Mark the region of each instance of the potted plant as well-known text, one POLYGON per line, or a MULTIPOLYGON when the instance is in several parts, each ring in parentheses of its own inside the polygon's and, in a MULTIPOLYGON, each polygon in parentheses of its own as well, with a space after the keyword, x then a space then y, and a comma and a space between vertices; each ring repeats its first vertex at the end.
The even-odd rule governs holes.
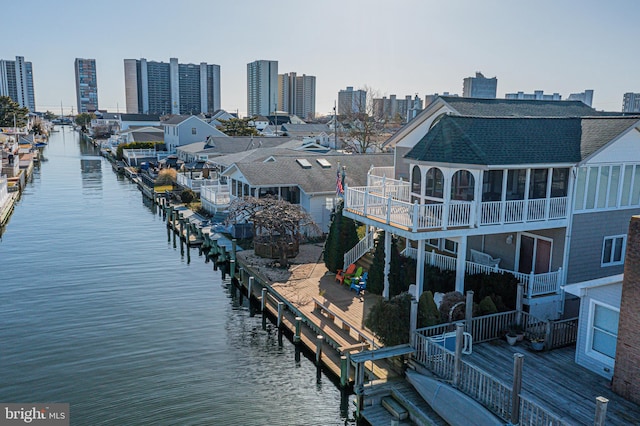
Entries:
POLYGON ((532 349, 536 351, 540 351, 544 350, 545 342, 544 337, 540 336, 536 336, 531 339, 531 345, 532 349))
POLYGON ((512 346, 516 344, 517 342, 518 337, 517 336, 513 331, 509 331, 505 336, 508 343, 508 344, 512 346))

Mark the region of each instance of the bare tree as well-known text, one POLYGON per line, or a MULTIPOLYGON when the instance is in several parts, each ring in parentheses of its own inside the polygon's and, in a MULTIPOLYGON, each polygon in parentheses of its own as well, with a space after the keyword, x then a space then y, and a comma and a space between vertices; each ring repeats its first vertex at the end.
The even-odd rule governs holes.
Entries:
POLYGON ((301 228, 311 227, 315 230, 319 229, 309 214, 299 205, 290 203, 286 201, 268 197, 261 198, 249 197, 234 199, 229 208, 229 218, 227 222, 239 223, 248 222, 253 222, 254 232, 254 243, 266 244, 278 249, 279 262, 282 267, 288 266, 288 258, 293 248, 296 254, 297 249, 302 238, 301 228))
POLYGON ((366 85, 357 90, 365 91, 364 96, 356 90, 356 95, 349 99, 349 103, 345 102, 341 105, 341 110, 346 113, 342 116, 342 125, 346 132, 344 140, 345 150, 356 153, 376 152, 381 151, 382 144, 386 138, 383 134, 385 130, 384 122, 376 118, 374 107, 374 99, 379 98, 378 91, 366 85))

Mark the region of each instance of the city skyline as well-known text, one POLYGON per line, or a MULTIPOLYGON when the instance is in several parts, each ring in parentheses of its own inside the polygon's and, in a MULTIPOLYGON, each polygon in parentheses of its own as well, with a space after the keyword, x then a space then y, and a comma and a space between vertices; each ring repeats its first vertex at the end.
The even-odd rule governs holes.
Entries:
MULTIPOLYGON (((21 56, 32 63, 37 110, 60 112, 61 104, 67 113, 75 106, 74 58, 87 57, 96 59, 101 109, 126 111, 123 59, 142 57, 154 62, 177 56, 183 64, 205 62, 221 65, 221 108, 244 115, 247 107, 246 64, 261 59, 277 60, 281 71, 302 71, 317 78, 316 111, 320 114, 331 113, 340 90, 348 86, 374 88, 380 96, 416 94, 423 99, 426 94, 447 92, 462 94, 463 79, 479 72, 498 79, 497 98, 516 91, 558 93, 565 99, 572 93, 594 89, 593 107, 601 110, 622 111, 623 93, 640 91, 640 78, 636 73, 640 60, 634 56, 635 24, 633 18, 640 9, 640 3, 625 1, 606 4, 590 0, 561 2, 546 0, 529 5, 495 0, 481 3, 471 2, 402 1, 394 4, 378 1, 368 2, 366 9, 356 2, 329 1, 300 8, 286 0, 252 14, 262 3, 251 1, 238 5, 218 5, 196 0, 185 2, 189 7, 171 8, 168 2, 127 2, 115 0, 106 7, 100 4, 68 2, 63 14, 59 4, 35 0, 29 4, 29 31, 24 31, 23 19, 8 20, 0 29, 0 35, 6 40, 17 40, 14 34, 21 34, 19 43, 6 43, 0 50, 0 58, 10 59, 21 56), (156 26, 181 24, 180 36, 170 36, 171 31, 160 31, 161 36, 147 36, 144 25, 150 22, 156 26), (279 30, 286 21, 287 33, 297 36, 284 39, 279 30), (118 22, 118 31, 106 31, 108 22, 118 22), (86 16, 101 16, 98 24, 86 16)), ((24 16, 24 7, 15 2, 3 6, 4 16, 24 16)))

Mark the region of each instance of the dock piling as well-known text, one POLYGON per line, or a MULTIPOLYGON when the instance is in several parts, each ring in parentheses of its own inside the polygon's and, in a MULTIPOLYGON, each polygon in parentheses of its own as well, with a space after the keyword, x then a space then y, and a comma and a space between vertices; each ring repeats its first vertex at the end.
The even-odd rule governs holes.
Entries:
POLYGON ((263 287, 261 291, 261 309, 262 313, 264 313, 266 308, 266 304, 267 292, 268 291, 266 287, 263 287))
POLYGON ((342 388, 346 387, 348 383, 348 360, 347 356, 343 355, 340 358, 340 384, 342 388))
POLYGON ((324 339, 325 338, 321 335, 317 335, 316 342, 316 362, 317 366, 320 366, 320 364, 322 356, 322 347, 324 339))
POLYGON ((280 329, 282 326, 282 322, 284 307, 284 302, 279 301, 277 305, 277 327, 280 329))
POLYGON ((300 343, 301 338, 300 333, 301 335, 301 324, 302 318, 298 316, 296 317, 295 318, 295 328, 294 343, 296 344, 300 343))
POLYGON ((254 281, 254 277, 249 277, 248 283, 247 296, 250 304, 251 301, 252 289, 254 281))

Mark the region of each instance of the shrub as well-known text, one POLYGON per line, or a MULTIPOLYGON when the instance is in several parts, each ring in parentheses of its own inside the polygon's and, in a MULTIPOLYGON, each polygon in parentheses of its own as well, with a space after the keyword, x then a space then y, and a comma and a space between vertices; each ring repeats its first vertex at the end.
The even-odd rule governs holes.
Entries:
POLYGON ((196 193, 193 190, 189 189, 184 189, 181 193, 180 197, 182 202, 186 204, 188 204, 194 201, 197 197, 196 193))
POLYGON ((440 313, 435 303, 433 294, 430 290, 422 293, 419 300, 418 307, 418 328, 429 327, 441 323, 440 313))
POLYGON ((445 322, 452 322, 464 319, 465 315, 465 296, 460 293, 455 291, 444 294, 439 310, 441 319, 445 322))
POLYGON ((486 296, 486 297, 482 299, 478 306, 478 314, 481 315, 488 315, 493 314, 498 312, 497 308, 494 302, 491 298, 490 296, 486 296))
POLYGON ((340 202, 336 207, 335 211, 332 216, 332 220, 328 236, 324 246, 323 260, 328 270, 335 273, 339 269, 346 269, 347 265, 343 265, 344 261, 344 254, 355 246, 359 240, 357 234, 355 222, 351 219, 343 216, 342 212, 344 203, 340 202))
POLYGON ((173 169, 164 169, 159 171, 158 176, 154 182, 156 186, 172 185, 176 182, 177 176, 177 171, 173 169))
POLYGON ((372 307, 365 321, 365 325, 376 335, 385 346, 392 346, 409 343, 410 333, 410 321, 411 295, 408 293, 403 293, 390 299, 389 301, 381 300, 372 307))

